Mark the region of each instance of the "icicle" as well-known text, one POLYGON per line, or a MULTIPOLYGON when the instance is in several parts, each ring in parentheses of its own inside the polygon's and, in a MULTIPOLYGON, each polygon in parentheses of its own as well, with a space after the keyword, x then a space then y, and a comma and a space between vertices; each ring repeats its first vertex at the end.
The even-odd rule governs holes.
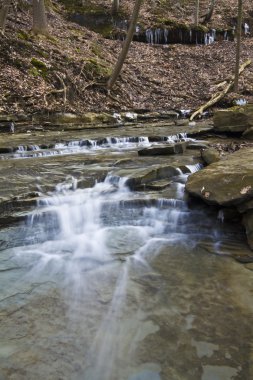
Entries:
POLYGON ((249 35, 250 33, 250 27, 249 26, 245 21, 244 25, 244 29, 245 35, 249 35))
POLYGON ((211 29, 211 35, 213 39, 214 42, 216 39, 216 29, 211 29))
POLYGON ((154 34, 155 44, 159 44, 161 41, 162 34, 162 30, 159 28, 157 29, 155 29, 154 34))
POLYGON ((168 29, 164 29, 164 40, 166 45, 168 42, 168 37, 169 33, 168 29))
POLYGON ((153 38, 154 40, 153 34, 153 30, 149 28, 148 28, 145 33, 146 35, 146 39, 147 43, 153 44, 153 38))

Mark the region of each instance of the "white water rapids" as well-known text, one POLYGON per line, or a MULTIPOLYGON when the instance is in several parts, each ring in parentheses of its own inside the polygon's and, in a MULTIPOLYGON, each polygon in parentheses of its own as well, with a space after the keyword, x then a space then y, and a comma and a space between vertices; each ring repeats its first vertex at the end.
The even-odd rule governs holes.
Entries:
MULTIPOLYGON (((6 300, 13 299, 13 304, 5 306, 9 312, 19 304, 20 309, 8 323, 13 324, 12 332, 20 335, 21 346, 9 342, 6 349, 16 357, 17 365, 22 367, 22 361, 30 363, 21 378, 13 375, 10 379, 34 379, 35 374, 39 373, 39 379, 54 380, 58 378, 76 380, 112 380, 211 379, 216 369, 204 365, 200 376, 201 356, 206 349, 210 356, 221 347, 212 341, 212 333, 202 338, 205 344, 202 352, 198 342, 201 338, 191 333, 196 320, 206 320, 205 309, 209 303, 196 287, 195 277, 199 279, 209 295, 225 291, 215 288, 208 276, 209 266, 218 265, 209 255, 199 255, 197 246, 200 241, 207 241, 212 245, 224 237, 200 209, 190 210, 184 200, 183 185, 184 175, 180 174, 175 189, 176 199, 160 198, 152 193, 138 192, 133 193, 125 185, 127 179, 110 176, 92 188, 78 189, 74 178, 58 185, 54 193, 41 199, 36 209, 30 215, 23 231, 23 245, 6 250, 3 258, 22 271, 13 274, 13 279, 6 290, 6 300), (201 353, 198 359, 198 377, 177 377, 173 371, 188 371, 184 363, 175 363, 177 348, 185 358, 184 344, 194 352, 196 344, 201 353), (22 320, 29 314, 33 320, 32 324, 27 331, 26 326, 17 324, 16 314, 22 320), (157 259, 160 254, 162 258, 159 265, 157 259), (199 261, 204 269, 198 270, 199 261), (198 308, 200 300, 203 310, 198 308)), ((223 369, 224 379, 229 380, 239 372, 238 368, 227 363, 223 369)), ((219 303, 215 306, 219 314, 223 307, 223 301, 211 301, 219 303)), ((199 168, 188 166, 193 171, 199 168)))

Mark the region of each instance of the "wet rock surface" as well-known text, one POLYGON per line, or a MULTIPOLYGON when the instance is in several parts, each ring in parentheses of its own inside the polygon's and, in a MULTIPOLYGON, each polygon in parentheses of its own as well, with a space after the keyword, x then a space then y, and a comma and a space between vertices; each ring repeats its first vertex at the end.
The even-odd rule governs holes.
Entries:
POLYGON ((249 104, 242 107, 238 106, 230 108, 225 110, 221 110, 217 111, 214 115, 214 130, 218 132, 234 132, 232 133, 244 132, 253 126, 253 104, 249 104))
MULTIPOLYGON (((147 126, 143 137, 143 128, 133 126, 122 129, 99 129, 76 133, 66 132, 2 135, 0 145, 41 147, 37 149, 2 154, 0 164, 1 227, 0 234, 0 320, 1 324, 0 377, 13 380, 55 379, 72 380, 154 380, 181 379, 200 380, 222 376, 226 379, 251 378, 252 369, 248 366, 251 349, 249 344, 252 334, 252 309, 250 300, 252 287, 252 253, 245 243, 245 233, 238 223, 238 215, 231 207, 218 216, 216 210, 188 200, 183 190, 187 175, 201 168, 200 150, 186 150, 173 156, 139 156, 138 151, 150 144, 171 144, 170 140, 186 142, 188 129, 180 130, 159 123, 147 126), (40 157, 43 144, 45 153, 58 153, 40 157), (67 142, 64 148, 55 146, 67 142), (237 323, 243 318, 246 323, 237 323), (230 258, 235 257, 241 264, 230 258)), ((249 212, 252 203, 243 203, 249 212)))
POLYGON ((253 148, 245 148, 226 157, 222 160, 209 166, 203 170, 190 176, 189 180, 187 181, 186 188, 190 193, 199 197, 209 203, 220 205, 238 205, 253 198, 253 148))
POLYGON ((182 143, 177 143, 164 146, 154 147, 145 148, 141 150, 137 151, 140 156, 145 156, 164 155, 170 155, 179 154, 184 152, 187 146, 187 143, 185 142, 180 142, 182 143))
MULTIPOLYGON (((75 178, 78 189, 94 185, 96 181, 102 181, 108 173, 119 167, 123 168, 130 175, 129 186, 143 186, 152 180, 162 179, 169 174, 165 169, 158 169, 160 165, 164 165, 164 158, 145 158, 145 162, 138 155, 138 147, 162 142, 170 146, 171 141, 176 141, 184 140, 186 136, 186 128, 162 123, 151 123, 145 126, 145 133, 142 137, 143 125, 139 124, 120 127, 93 128, 81 130, 77 134, 63 124, 61 129, 54 131, 36 130, 25 133, 0 134, 0 156, 1 160, 0 175, 1 179, 0 190, 0 206, 2 213, 2 217, 9 217, 17 212, 22 214, 23 208, 33 207, 39 195, 54 191, 57 183, 64 182, 67 176, 75 178), (138 174, 136 179, 134 172, 140 166, 156 165, 156 168, 144 169, 150 175, 145 179, 145 175, 138 174)), ((173 159, 173 164, 170 171, 170 176, 178 172, 177 167, 183 166, 181 162, 173 159)), ((200 129, 206 130, 206 124, 188 129, 190 133, 200 129)), ((186 164, 198 163, 198 159, 194 160, 187 153, 186 164)), ((187 144, 182 141, 178 146, 187 144)), ((187 167, 182 170, 187 173, 187 167)))
MULTIPOLYGON (((244 148, 224 158, 224 159, 210 165, 203 170, 190 176, 186 184, 186 190, 193 195, 199 197, 207 203, 219 206, 236 206, 241 213, 244 212, 252 207, 253 192, 253 148, 244 148)), ((251 212, 245 214, 243 218, 243 223, 245 227, 248 238, 249 245, 253 248, 252 241, 252 217, 251 212)))

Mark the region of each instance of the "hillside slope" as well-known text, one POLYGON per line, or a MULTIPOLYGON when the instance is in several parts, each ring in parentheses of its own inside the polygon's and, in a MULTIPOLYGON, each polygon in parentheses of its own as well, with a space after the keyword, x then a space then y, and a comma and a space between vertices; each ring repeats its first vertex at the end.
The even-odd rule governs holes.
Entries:
MULTIPOLYGON (((110 74, 123 42, 105 39, 100 35, 84 27, 68 21, 68 12, 57 2, 50 10, 48 19, 49 21, 50 37, 36 36, 29 32, 31 28, 31 19, 30 10, 18 10, 17 20, 12 13, 8 20, 5 36, 0 36, 0 82, 1 86, 0 101, 0 113, 68 111, 79 112, 86 110, 153 109, 192 109, 207 101, 214 90, 213 85, 232 74, 234 69, 235 43, 231 41, 220 41, 208 46, 200 45, 150 45, 145 43, 133 42, 123 71, 111 95, 107 94, 103 85, 110 74)), ((240 78, 240 94, 250 102, 253 98, 253 64, 240 78)), ((146 1, 143 6, 140 18, 147 23, 156 14, 151 4, 166 3, 162 1, 158 2, 146 1)), ((243 37, 242 60, 253 57, 253 39, 243 37)), ((215 19, 225 22, 225 13, 216 14, 215 19)), ((230 18, 232 16, 236 1, 232 0, 230 8, 230 18)), ((123 1, 123 6, 129 10, 132 2, 123 1)), ((170 7, 171 16, 176 18, 177 14, 172 12, 174 6, 170 7)), ((231 94, 224 102, 231 102, 231 94)), ((184 2, 190 6, 193 2, 184 2)), ((109 12, 109 2, 100 2, 107 3, 109 12)), ((219 3, 225 5, 225 1, 219 3)), ((249 1, 245 3, 249 6, 249 1)))

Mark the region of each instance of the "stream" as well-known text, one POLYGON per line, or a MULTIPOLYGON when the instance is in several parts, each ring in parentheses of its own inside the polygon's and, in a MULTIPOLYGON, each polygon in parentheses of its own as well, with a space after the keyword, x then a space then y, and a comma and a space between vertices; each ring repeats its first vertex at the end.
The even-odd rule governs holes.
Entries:
MULTIPOLYGON (((16 211, 17 222, 4 225, 0 231, 0 380, 221 380, 250 380, 253 376, 252 357, 253 307, 252 303, 253 279, 252 266, 237 263, 230 254, 248 250, 245 240, 244 232, 237 222, 224 222, 217 211, 188 198, 184 191, 184 185, 189 175, 203 167, 198 151, 187 149, 182 155, 143 157, 137 155, 139 149, 153 145, 159 146, 177 141, 195 141, 184 132, 177 134, 172 126, 155 128, 133 128, 118 130, 101 130, 95 135, 95 131, 85 131, 71 139, 51 133, 43 137, 49 141, 48 146, 42 146, 40 134, 28 137, 31 148, 27 149, 27 138, 11 136, 12 151, 1 156, 0 193, 1 199, 37 191, 38 195, 33 206, 16 211), (150 175, 150 167, 156 171, 169 173, 168 164, 171 174, 145 182, 150 175)), ((0 144, 5 145, 9 137, 3 137, 0 144)))

